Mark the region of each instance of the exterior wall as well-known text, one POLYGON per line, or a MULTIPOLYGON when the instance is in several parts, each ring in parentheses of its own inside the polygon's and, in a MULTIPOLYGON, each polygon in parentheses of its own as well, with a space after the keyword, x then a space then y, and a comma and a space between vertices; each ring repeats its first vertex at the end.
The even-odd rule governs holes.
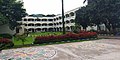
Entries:
MULTIPOLYGON (((22 25, 24 25, 24 27, 20 26, 22 27, 21 31, 25 31, 23 30, 27 31, 32 32, 37 32, 52 31, 62 31, 62 15, 60 14, 58 15, 57 15, 54 17, 31 17, 27 16, 23 18, 22 19, 21 23, 22 21, 22 25)), ((75 8, 77 9, 74 9, 70 11, 66 12, 64 16, 65 16, 65 27, 66 31, 72 31, 72 27, 75 26, 75 15, 76 17, 75 11, 76 11, 80 8, 75 8)))
POLYGON ((15 30, 11 30, 8 25, 9 24, 4 24, 6 25, 1 25, 0 28, 0 34, 2 34, 7 33, 12 35, 15 34, 16 31, 15 30))
POLYGON ((53 24, 53 22, 54 21, 48 21, 49 19, 53 20, 53 17, 24 17, 22 21, 23 26, 24 24, 24 28, 26 31, 33 32, 38 32, 38 30, 41 31, 47 31, 49 29, 49 28, 53 28, 53 25, 51 26, 48 24, 53 24), (44 22, 44 20, 45 20, 45 21, 44 22), (47 30, 46 30, 46 29, 47 29, 47 30))
MULTIPOLYGON (((37 32, 52 31, 62 31, 62 15, 60 14, 58 15, 57 15, 54 17, 31 17, 27 16, 23 18, 22 19, 21 24, 22 22, 22 27, 21 25, 22 29, 21 30, 23 34, 24 31, 33 32, 37 32)), ((75 29, 73 28, 75 25, 75 21, 76 13, 75 12, 79 9, 80 9, 80 7, 72 10, 71 10, 67 12, 66 11, 64 16, 66 17, 64 18, 65 22, 65 30, 67 31, 71 31, 75 29)), ((98 28, 96 27, 92 27, 94 29, 96 30, 98 28)), ((86 29, 89 30, 91 29, 91 27, 89 27, 86 29)))

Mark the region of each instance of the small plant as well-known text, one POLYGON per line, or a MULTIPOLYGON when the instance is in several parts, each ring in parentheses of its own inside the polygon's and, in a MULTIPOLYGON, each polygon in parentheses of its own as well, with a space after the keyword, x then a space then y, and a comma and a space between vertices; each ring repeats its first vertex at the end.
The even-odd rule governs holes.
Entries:
POLYGON ((16 40, 21 40, 22 41, 22 45, 24 45, 24 43, 26 40, 27 34, 23 34, 21 35, 17 35, 15 36, 16 40))
POLYGON ((6 38, 0 38, 0 50, 13 47, 14 45, 14 44, 10 39, 6 38))
POLYGON ((1 40, 3 38, 1 37, 0 37, 1 40))
POLYGON ((12 35, 8 34, 0 34, 0 37, 5 38, 12 39, 12 35))

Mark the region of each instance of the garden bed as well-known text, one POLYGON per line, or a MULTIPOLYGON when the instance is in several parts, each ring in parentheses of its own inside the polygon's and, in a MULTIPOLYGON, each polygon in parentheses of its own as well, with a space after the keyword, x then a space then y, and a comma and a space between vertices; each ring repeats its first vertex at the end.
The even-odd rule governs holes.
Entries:
POLYGON ((97 33, 95 32, 86 32, 85 31, 78 33, 79 34, 73 33, 72 32, 62 35, 57 35, 43 36, 37 36, 34 41, 34 44, 39 44, 43 43, 56 42, 62 41, 66 41, 70 40, 68 41, 77 40, 85 39, 96 38, 97 37, 97 33))

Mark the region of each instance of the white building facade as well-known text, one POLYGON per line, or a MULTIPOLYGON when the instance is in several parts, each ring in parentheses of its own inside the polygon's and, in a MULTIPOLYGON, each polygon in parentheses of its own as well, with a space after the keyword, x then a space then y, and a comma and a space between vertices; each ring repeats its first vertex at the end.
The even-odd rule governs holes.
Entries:
MULTIPOLYGON (((22 23, 20 31, 36 32, 40 32, 53 31, 62 31, 63 30, 62 25, 63 27, 62 20, 62 15, 61 14, 57 15, 53 17, 33 17, 27 16, 22 18, 21 25, 22 23)), ((65 19, 65 30, 68 31, 72 31, 72 29, 75 25, 75 21, 76 13, 75 12, 80 8, 77 8, 70 11, 66 12, 65 11, 64 17, 65 15, 64 21, 65 19)))

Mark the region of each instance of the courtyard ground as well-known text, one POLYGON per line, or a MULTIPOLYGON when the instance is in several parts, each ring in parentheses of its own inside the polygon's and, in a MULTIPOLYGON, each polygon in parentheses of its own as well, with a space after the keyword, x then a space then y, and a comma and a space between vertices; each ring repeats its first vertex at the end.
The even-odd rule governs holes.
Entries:
POLYGON ((120 39, 102 39, 98 40, 91 41, 79 42, 72 43, 60 44, 52 45, 40 46, 28 47, 13 49, 3 50, 0 54, 0 60, 120 60, 120 39))

